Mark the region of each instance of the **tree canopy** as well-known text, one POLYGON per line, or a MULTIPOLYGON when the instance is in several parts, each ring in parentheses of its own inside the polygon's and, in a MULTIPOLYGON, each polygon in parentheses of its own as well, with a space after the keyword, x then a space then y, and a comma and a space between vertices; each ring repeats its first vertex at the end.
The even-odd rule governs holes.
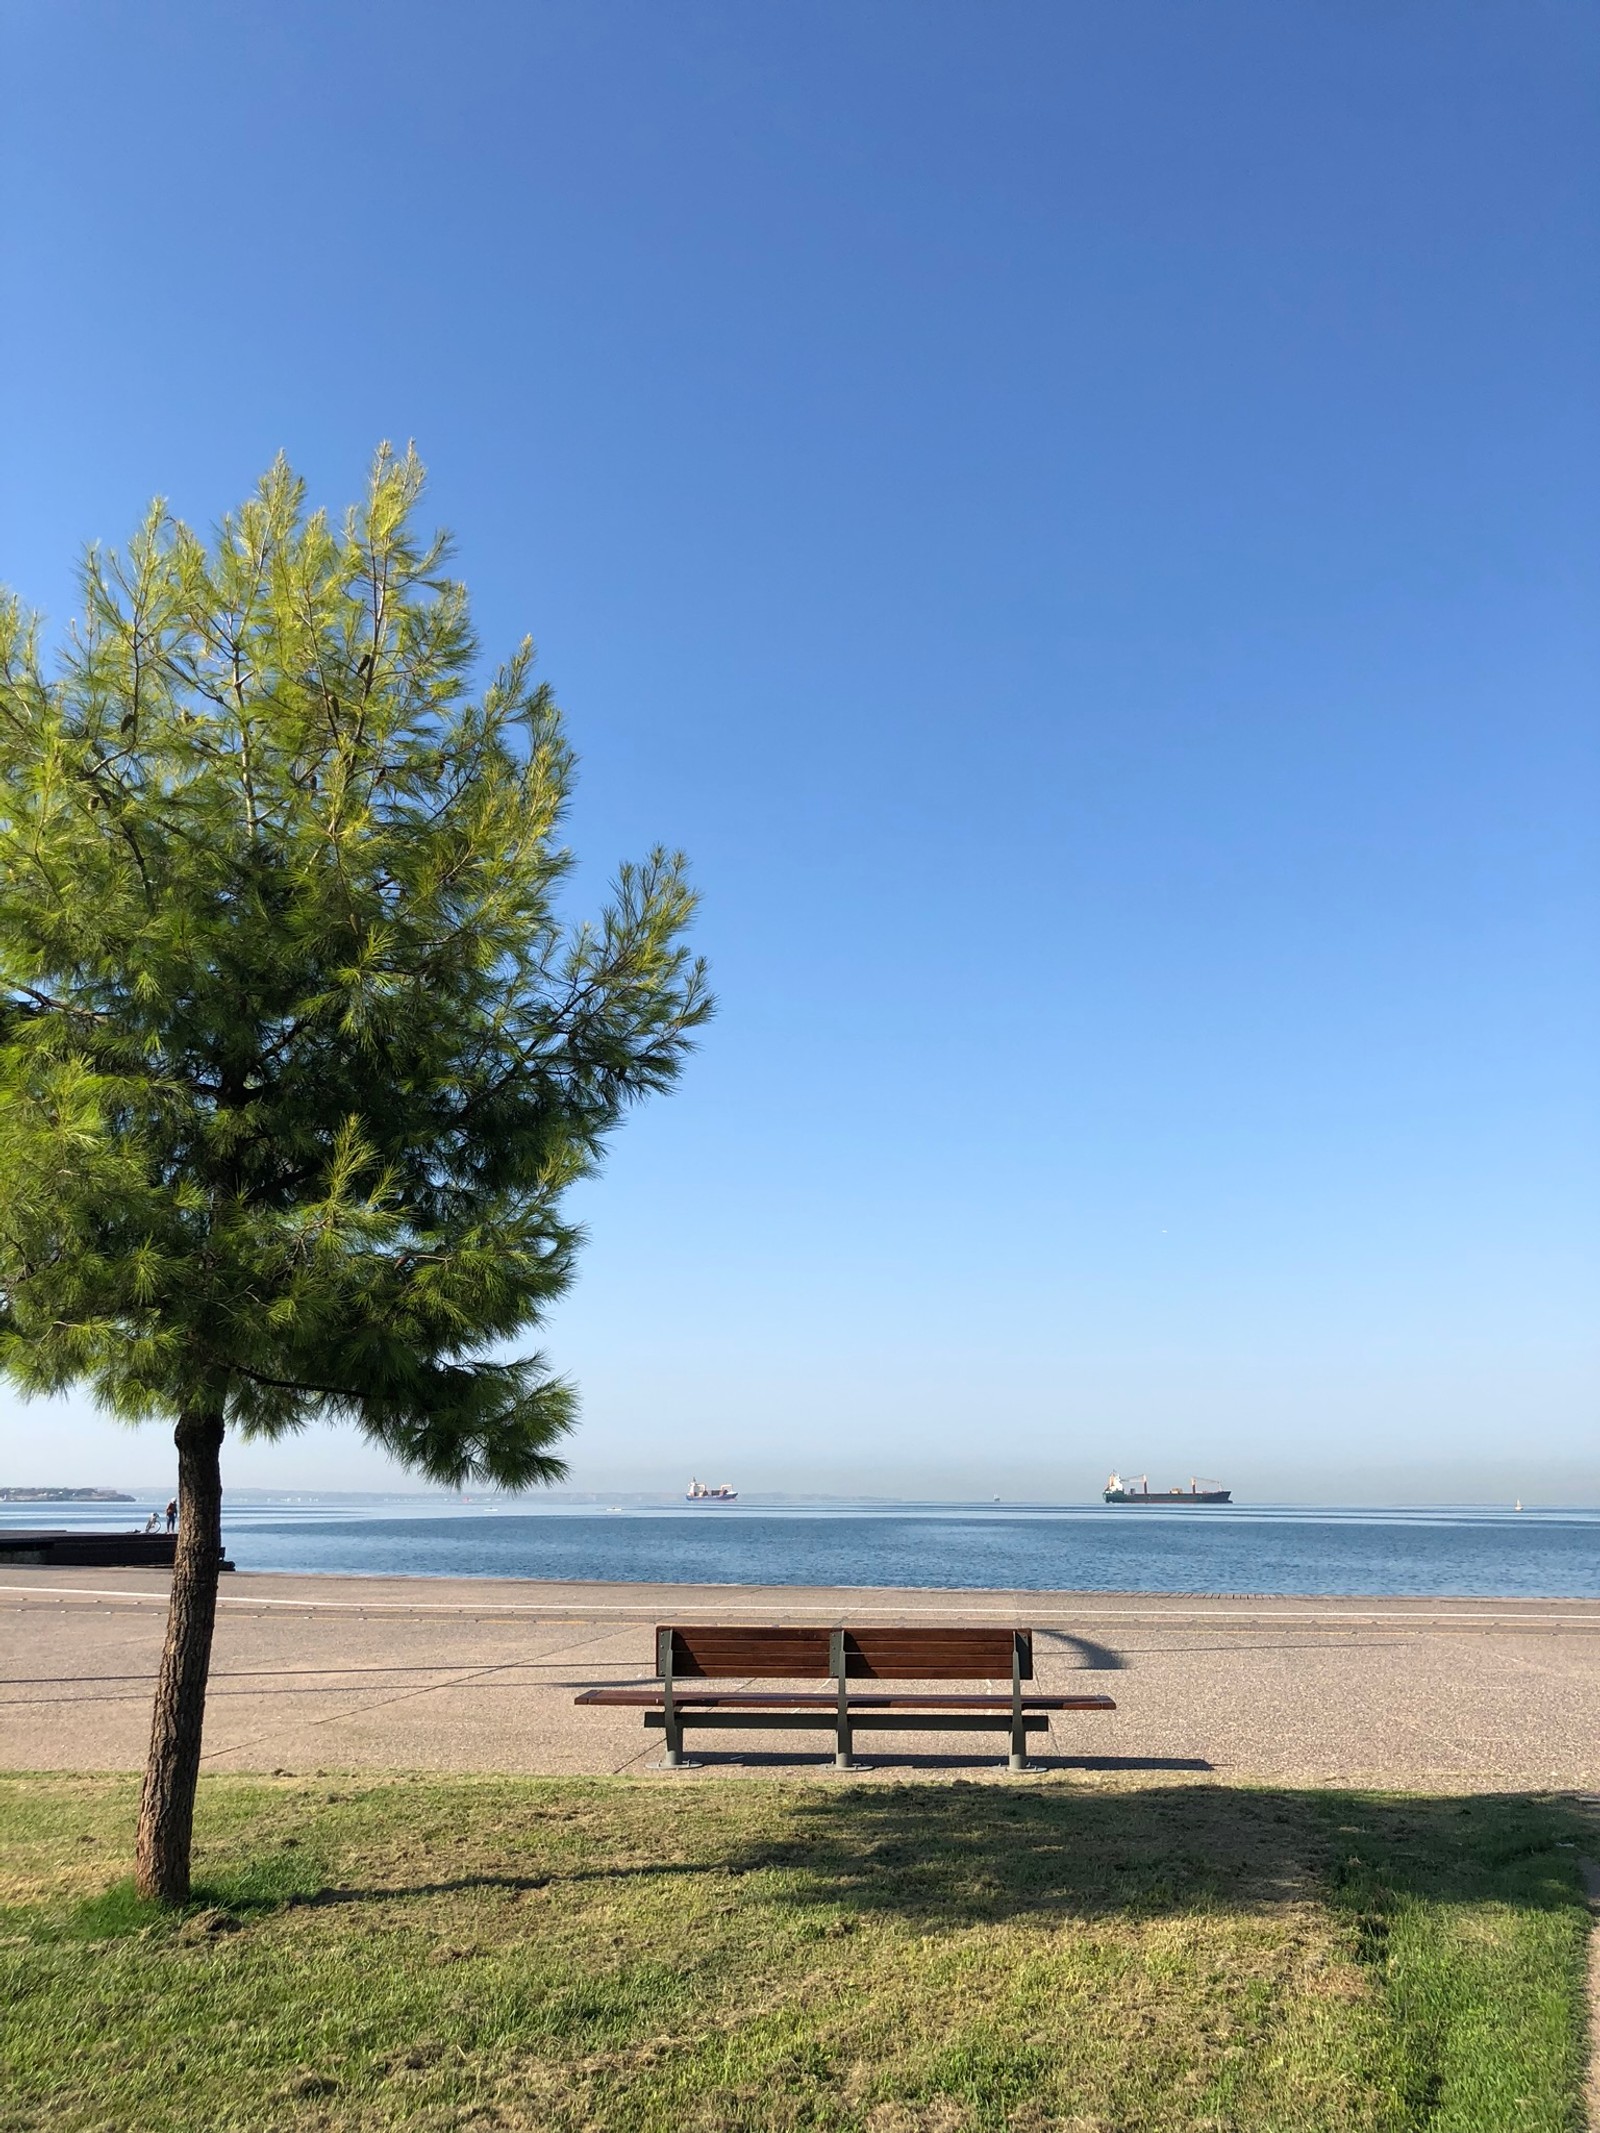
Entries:
POLYGON ((331 1413, 434 1480, 522 1486, 560 1476, 552 1445, 571 1424, 574 1394, 537 1356, 502 1354, 569 1281, 577 1237, 560 1204, 632 1100, 669 1085, 710 1006, 702 968, 683 944, 694 901, 680 856, 658 851, 622 872, 594 924, 568 924, 559 904, 571 861, 559 838, 574 765, 559 713, 525 643, 483 688, 465 589, 448 574, 448 540, 415 530, 422 467, 385 449, 342 526, 306 508, 304 486, 281 459, 208 542, 155 505, 123 557, 91 551, 83 567, 83 618, 48 671, 36 623, 13 597, 0 606, 0 1369, 31 1394, 83 1383, 121 1417, 207 1413, 246 1436, 275 1436, 331 1413))

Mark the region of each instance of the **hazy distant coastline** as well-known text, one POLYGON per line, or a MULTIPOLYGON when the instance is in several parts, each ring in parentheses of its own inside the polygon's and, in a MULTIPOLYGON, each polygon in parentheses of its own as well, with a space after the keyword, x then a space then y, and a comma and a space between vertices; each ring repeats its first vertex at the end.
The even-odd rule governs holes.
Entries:
MULTIPOLYGON (((236 1508, 356 1509, 386 1506, 413 1511, 473 1509, 538 1514, 542 1509, 653 1512, 685 1507, 682 1490, 671 1488, 537 1489, 518 1496, 487 1490, 369 1489, 227 1486, 224 1500, 236 1508)), ((1588 1511, 1600 1509, 1600 1474, 1576 1471, 1552 1477, 1547 1489, 1532 1483, 1502 1493, 1482 1487, 1450 1493, 1417 1485, 1382 1493, 1373 1485, 1341 1492, 1330 1487, 1304 1493, 1261 1488, 1235 1491, 1234 1511, 1294 1514, 1427 1511, 1588 1511)), ((728 1517, 738 1510, 895 1511, 899 1510, 1037 1512, 1078 1510, 1101 1506, 1100 1491, 1024 1491, 1002 1494, 937 1490, 743 1488, 737 1503, 691 1507, 691 1515, 728 1517)), ((0 1489, 0 1504, 78 1503, 163 1505, 172 1492, 171 1480, 145 1479, 122 1488, 12 1485, 0 1489)), ((1192 1515, 1216 1515, 1214 1506, 1192 1515)))
POLYGON ((83 1487, 33 1487, 20 1486, 0 1488, 0 1501, 25 1503, 88 1502, 132 1503, 136 1498, 125 1492, 105 1488, 83 1487))

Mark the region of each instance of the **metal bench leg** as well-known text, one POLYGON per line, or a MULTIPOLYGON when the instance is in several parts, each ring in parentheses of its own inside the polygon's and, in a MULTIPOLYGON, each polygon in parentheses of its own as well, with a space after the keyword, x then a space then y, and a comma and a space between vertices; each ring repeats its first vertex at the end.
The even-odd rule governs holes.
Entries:
POLYGON ((663 1711, 665 1744, 663 1764, 669 1768, 683 1768, 683 1730, 674 1695, 672 1635, 670 1630, 664 1630, 658 1635, 657 1672, 663 1683, 663 1711))
POLYGON ((856 1767, 853 1757, 853 1737, 848 1707, 847 1666, 843 1631, 832 1631, 830 1635, 830 1669, 835 1678, 837 1695, 835 1769, 850 1770, 856 1767))
POLYGON ((1023 1639, 1020 1632, 1014 1631, 1012 1661, 1012 1712, 1010 1734, 1010 1751, 1008 1768, 1011 1773, 1022 1773, 1028 1769, 1026 1728, 1023 1721, 1021 1684, 1022 1674, 1023 1639))

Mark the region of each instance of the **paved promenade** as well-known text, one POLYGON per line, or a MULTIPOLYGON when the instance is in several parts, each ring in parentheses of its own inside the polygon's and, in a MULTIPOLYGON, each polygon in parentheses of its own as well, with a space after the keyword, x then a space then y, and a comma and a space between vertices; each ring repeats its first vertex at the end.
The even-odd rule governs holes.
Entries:
MULTIPOLYGON (((240 1574, 224 1578, 207 1721, 208 1768, 259 1771, 435 1770, 540 1773, 648 1772, 660 1765, 660 1734, 646 1736, 637 1712, 573 1707, 580 1688, 648 1679, 657 1621, 1020 1623, 1034 1626, 1040 1690, 1092 1688, 1115 1696, 1115 1714, 1059 1714, 1039 1758, 1069 1772, 1439 1790, 1600 1789, 1600 1602, 1270 1598, 569 1584, 240 1574)), ((135 1769, 142 1763, 167 1593, 161 1572, 0 1569, 0 1769, 135 1769)), ((913 1734, 864 1737, 867 1763, 888 1773, 945 1776, 1001 1768, 1004 1742, 913 1734)), ((705 1771, 828 1771, 824 1737, 749 1733, 695 1738, 705 1771)))

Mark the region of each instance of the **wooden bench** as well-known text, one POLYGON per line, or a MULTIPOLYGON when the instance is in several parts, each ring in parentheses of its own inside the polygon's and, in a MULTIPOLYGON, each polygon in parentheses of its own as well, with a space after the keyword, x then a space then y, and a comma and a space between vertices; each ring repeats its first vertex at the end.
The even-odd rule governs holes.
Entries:
POLYGON ((1056 1711, 1109 1711, 1116 1707, 1108 1695, 1024 1695, 1022 1685, 1033 1678, 1032 1632, 1028 1629, 904 1627, 838 1628, 738 1626, 662 1626, 655 1631, 656 1671, 661 1687, 592 1688, 576 1696, 576 1704, 643 1708, 645 1725, 665 1731, 665 1764, 681 1767, 687 1728, 824 1729, 834 1732, 836 1768, 853 1768, 853 1737, 857 1731, 1001 1731, 1010 1735, 1009 1769, 1025 1770, 1027 1733, 1047 1730, 1056 1711), (1009 1676, 1009 1693, 856 1692, 850 1685, 859 1680, 907 1682, 1004 1680, 1009 1676), (767 1690, 707 1691, 684 1683, 726 1679, 832 1682, 828 1691, 767 1690))

